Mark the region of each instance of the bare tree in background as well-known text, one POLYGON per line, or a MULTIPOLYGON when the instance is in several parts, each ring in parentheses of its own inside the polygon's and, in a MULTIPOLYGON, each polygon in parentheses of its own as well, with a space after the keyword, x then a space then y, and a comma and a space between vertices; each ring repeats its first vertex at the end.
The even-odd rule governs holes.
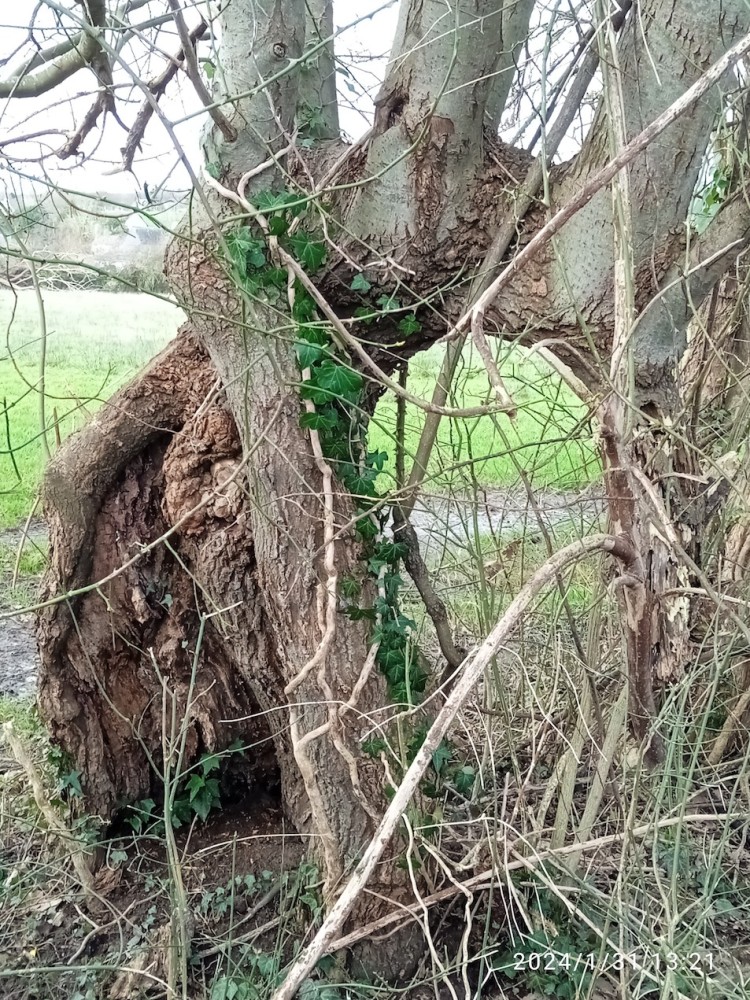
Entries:
MULTIPOLYGON (((335 887, 372 836, 385 807, 382 762, 362 751, 364 739, 387 728, 395 710, 376 641, 389 614, 368 564, 392 507, 406 543, 396 552, 420 575, 409 519, 445 403, 452 365, 467 334, 486 355, 485 334, 543 347, 601 402, 598 416, 612 532, 624 540, 617 580, 629 679, 631 729, 657 762, 663 750, 655 722, 660 689, 691 666, 695 597, 722 573, 723 537, 710 534, 743 470, 719 460, 731 436, 720 429, 708 448, 699 443, 696 416, 710 404, 723 415, 724 387, 744 399, 726 366, 712 382, 683 364, 691 321, 697 350, 707 350, 720 313, 708 307, 720 287, 743 287, 750 209, 737 168, 722 206, 699 235, 688 223, 692 200, 737 74, 731 70, 633 157, 612 184, 587 189, 598 173, 750 30, 746 0, 648 0, 598 12, 593 28, 580 8, 577 55, 550 122, 539 112, 542 142, 532 151, 497 140, 497 125, 518 92, 516 72, 535 16, 533 0, 401 0, 398 27, 370 132, 353 146, 339 138, 332 11, 326 0, 233 0, 221 12, 169 2, 182 47, 159 77, 139 81, 144 104, 124 149, 130 162, 173 74, 183 69, 211 117, 187 217, 164 263, 172 291, 189 318, 176 340, 53 458, 46 475, 45 508, 51 531, 51 560, 43 596, 71 595, 41 610, 38 631, 43 661, 39 702, 52 734, 78 760, 89 807, 108 815, 119 802, 147 795, 154 778, 148 757, 161 747, 162 691, 156 663, 191 719, 188 754, 271 736, 287 815, 299 832, 313 834, 329 887, 335 887), (373 489, 364 430, 377 398, 416 353, 451 333, 448 359, 408 485, 383 501, 373 489), (547 162, 582 106, 599 63, 603 68, 603 93, 578 155, 547 170, 547 162), (466 311, 559 209, 579 201, 580 210, 503 282, 480 316, 466 311), (205 81, 195 51, 204 31, 216 41, 219 62, 205 81), (361 616, 344 616, 343 585, 356 589, 361 616)), ((100 81, 96 104, 61 153, 79 152, 101 115, 119 113, 112 82, 123 32, 138 10, 146 45, 157 4, 90 2, 68 11, 79 31, 16 70, 0 89, 7 98, 37 97, 84 68, 100 81)), ((382 864, 358 919, 378 916, 384 896, 407 893, 402 870, 382 864)), ((498 410, 512 410, 498 371, 491 371, 498 410)), ((737 529, 732 576, 742 575, 746 548, 737 529)), ((408 655, 401 676, 418 685, 421 663, 408 655)), ((442 652, 454 668, 464 654, 443 634, 442 652)), ((745 329, 735 314, 723 337, 745 329)))

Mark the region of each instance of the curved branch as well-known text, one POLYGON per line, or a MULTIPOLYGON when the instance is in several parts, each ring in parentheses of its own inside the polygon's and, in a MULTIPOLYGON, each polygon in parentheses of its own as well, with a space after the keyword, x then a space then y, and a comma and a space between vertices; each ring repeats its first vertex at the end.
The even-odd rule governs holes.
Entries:
POLYGON ((152 442, 180 427, 205 395, 206 385, 193 385, 186 396, 184 384, 176 375, 189 366, 204 367, 205 354, 194 338, 184 331, 155 359, 142 375, 119 392, 75 435, 53 457, 46 470, 43 489, 46 498, 54 502, 55 512, 51 530, 64 521, 65 543, 59 550, 80 553, 78 564, 57 567, 67 590, 75 589, 86 580, 90 568, 91 538, 102 501, 127 464, 152 442))
POLYGON ((630 547, 613 535, 597 534, 575 542, 561 550, 545 562, 516 596, 488 637, 466 660, 461 675, 427 734, 424 741, 395 793, 377 830, 356 868, 313 940, 294 964, 280 988, 274 994, 271 1000, 290 1000, 334 939, 376 866, 417 789, 437 747, 448 732, 456 715, 466 700, 485 669, 530 605, 556 576, 570 565, 597 551, 607 551, 627 563, 631 557, 630 547))
POLYGON ((96 34, 80 32, 68 42, 52 46, 47 52, 52 54, 52 61, 46 64, 44 68, 30 75, 26 65, 10 77, 0 82, 0 98, 33 98, 45 94, 76 73, 90 64, 99 49, 96 34), (54 53, 60 50, 64 53, 58 56, 54 53))

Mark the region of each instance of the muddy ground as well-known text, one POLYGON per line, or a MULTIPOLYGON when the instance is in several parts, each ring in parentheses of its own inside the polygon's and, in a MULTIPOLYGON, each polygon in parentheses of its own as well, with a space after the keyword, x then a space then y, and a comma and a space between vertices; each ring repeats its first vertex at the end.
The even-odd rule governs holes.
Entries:
MULTIPOLYGON (((24 697, 33 694, 38 666, 38 659, 31 614, 19 614, 0 620, 0 696, 24 697)), ((47 533, 45 525, 40 521, 35 521, 29 528, 25 540, 23 527, 0 530, 0 545, 12 558, 4 562, 0 571, 0 614, 11 612, 20 612, 33 598, 39 582, 39 576, 20 575, 17 588, 12 588, 13 568, 20 544, 24 539, 24 546, 37 547, 46 551, 47 533)))

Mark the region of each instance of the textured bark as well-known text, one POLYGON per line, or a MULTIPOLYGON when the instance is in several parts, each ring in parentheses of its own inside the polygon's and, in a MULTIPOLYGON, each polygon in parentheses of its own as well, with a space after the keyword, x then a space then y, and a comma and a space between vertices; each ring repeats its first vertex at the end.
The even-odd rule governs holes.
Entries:
MULTIPOLYGON (((169 546, 155 546, 108 583, 45 609, 38 625, 43 658, 40 701, 51 730, 82 766, 88 803, 103 812, 152 790, 161 744, 162 672, 189 726, 188 756, 228 746, 236 737, 266 748, 248 755, 259 781, 279 773, 286 814, 299 831, 311 835, 331 895, 377 827, 384 809, 383 770, 361 751, 362 739, 390 716, 383 677, 373 667, 366 625, 336 616, 334 641, 322 647, 330 626, 325 611, 324 479, 308 432, 300 427, 299 380, 288 308, 240 294, 225 264, 222 221, 239 209, 206 186, 166 258, 169 281, 191 318, 191 328, 56 457, 47 476, 46 507, 51 527, 52 566, 44 587, 50 597, 100 580, 169 530, 169 546), (187 705, 200 615, 210 616, 195 670, 193 704, 187 705)), ((391 316, 355 331, 387 371, 442 335, 459 312, 499 224, 513 222, 523 247, 546 218, 544 205, 516 218, 515 196, 532 160, 524 151, 505 146, 484 129, 511 57, 526 33, 532 4, 481 0, 461 4, 416 0, 403 4, 388 76, 378 98, 373 134, 331 172, 344 147, 335 140, 285 155, 298 117, 330 88, 331 51, 325 46, 307 90, 297 61, 310 45, 309 20, 329 31, 329 6, 323 2, 234 0, 221 12, 222 72, 216 75, 217 96, 243 95, 223 107, 239 138, 233 142, 215 128, 204 139, 205 158, 226 189, 277 153, 281 162, 251 181, 246 196, 292 183, 309 192, 325 177, 327 232, 337 241, 315 282, 338 314, 348 318, 364 299, 350 288, 353 274, 363 269, 372 285, 371 301, 386 291, 419 308, 421 331, 403 343, 391 316)), ((676 677, 689 659, 687 604, 677 593, 688 581, 682 553, 693 553, 704 509, 692 485, 701 475, 666 433, 680 398, 679 366, 691 304, 708 294, 733 256, 682 275, 685 212, 718 103, 714 94, 691 118, 679 122, 630 168, 639 311, 661 290, 661 301, 642 314, 633 343, 633 404, 641 407, 637 435, 627 435, 623 400, 610 400, 603 410, 602 435, 614 533, 627 539, 619 586, 627 648, 634 732, 659 756, 659 741, 651 732, 656 705, 655 683, 676 677)), ((485 319, 486 331, 531 343, 554 336, 560 354, 586 382, 613 345, 613 239, 611 195, 604 190, 561 232, 554 250, 534 259, 503 290, 485 319)), ((628 139, 688 87, 706 64, 750 26, 750 13, 740 0, 685 4, 678 15, 668 0, 648 0, 624 30, 622 57, 628 139)), ((353 527, 354 501, 335 480, 332 493, 336 574, 357 577, 371 597, 353 527)), ((553 208, 577 191, 608 154, 606 124, 601 113, 580 157, 550 175, 553 208)), ((378 875, 380 896, 365 896, 357 921, 379 914, 384 898, 404 895, 406 875, 393 864, 394 844, 378 875)), ((746 217, 735 214, 723 237, 744 247, 750 230, 746 217)), ((403 964, 397 949, 381 944, 374 954, 384 972, 403 964)), ((709 239, 694 258, 698 266, 713 253, 709 239)))
MULTIPOLYGON (((258 777, 266 784, 277 781, 275 760, 268 753, 267 724, 257 716, 257 703, 224 635, 211 623, 202 644, 197 647, 200 613, 210 613, 194 586, 176 536, 169 547, 159 545, 105 584, 46 608, 37 619, 40 650, 39 706, 54 738, 73 756, 81 769, 88 807, 106 817, 119 805, 158 792, 159 781, 149 757, 159 766, 162 743, 162 675, 176 700, 178 719, 186 718, 189 761, 205 750, 223 750, 236 739, 259 746, 250 753, 247 772, 249 785, 258 777), (219 719, 243 718, 242 722, 220 726, 219 719), (191 682, 195 655, 198 668, 191 682)), ((163 497, 197 480, 222 478, 227 461, 239 450, 235 433, 229 454, 226 441, 203 434, 202 461, 176 463, 186 433, 198 455, 202 444, 193 439, 189 419, 210 392, 216 376, 194 338, 184 331, 138 380, 116 395, 78 436, 56 455, 47 472, 45 512, 49 524, 51 561, 41 596, 57 596, 106 578, 171 526, 162 509, 163 497)), ((213 501, 184 526, 192 538, 196 526, 215 539, 225 529, 232 505, 221 498, 213 501)), ((207 575, 226 572, 222 548, 205 557, 207 575)))

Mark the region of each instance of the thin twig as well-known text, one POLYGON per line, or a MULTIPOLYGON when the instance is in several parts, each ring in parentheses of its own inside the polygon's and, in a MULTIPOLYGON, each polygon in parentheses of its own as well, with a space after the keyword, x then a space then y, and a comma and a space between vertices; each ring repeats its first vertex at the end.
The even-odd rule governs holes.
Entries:
POLYGON ((631 550, 613 535, 597 534, 574 542, 546 561, 515 597, 486 640, 465 661, 461 675, 429 730, 423 743, 395 793, 377 830, 338 899, 329 912, 317 934, 292 967, 283 983, 273 995, 272 1000, 290 1000, 312 971, 320 957, 327 951, 353 907, 394 833, 425 772, 432 761, 432 755, 448 732, 456 715, 486 667, 530 605, 557 573, 595 551, 608 551, 627 563, 631 550))
POLYGON ((238 136, 237 131, 213 100, 206 87, 201 76, 194 45, 184 19, 179 0, 168 0, 169 7, 173 11, 175 24, 182 46, 185 70, 194 88, 197 95, 226 140, 230 143, 235 142, 238 136))

